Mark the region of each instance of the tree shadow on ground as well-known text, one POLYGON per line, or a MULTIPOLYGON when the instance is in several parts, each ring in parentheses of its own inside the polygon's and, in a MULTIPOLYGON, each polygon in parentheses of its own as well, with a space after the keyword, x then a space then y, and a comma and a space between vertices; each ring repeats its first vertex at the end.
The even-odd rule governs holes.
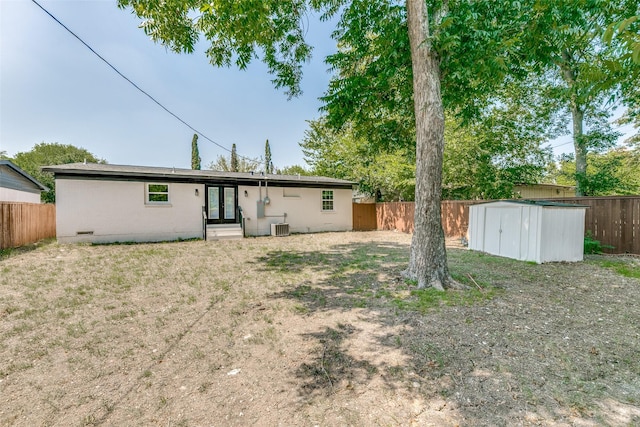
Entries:
POLYGON ((43 248, 43 247, 55 244, 56 242, 55 238, 51 238, 49 239, 44 239, 37 242, 33 243, 26 244, 22 246, 11 248, 0 249, 0 261, 25 254, 43 248))
POLYGON ((315 339, 320 348, 310 362, 303 362, 296 371, 296 377, 302 381, 300 393, 306 396, 323 395, 331 394, 341 388, 351 389, 354 383, 361 383, 369 381, 379 368, 366 360, 358 359, 345 351, 344 342, 349 336, 355 332, 355 328, 349 324, 339 324, 334 328, 328 327, 322 332, 303 334, 306 339, 315 339))
POLYGON ((303 303, 305 312, 315 312, 325 310, 350 310, 354 308, 365 308, 373 306, 376 299, 391 297, 393 291, 408 290, 409 286, 400 277, 401 270, 406 267, 408 256, 408 247, 401 245, 385 242, 374 244, 334 245, 326 252, 310 251, 273 251, 259 258, 258 262, 267 270, 294 275, 305 272, 311 277, 297 283, 291 288, 272 295, 272 298, 281 298, 292 299, 303 303))
MULTIPOLYGON (((381 330, 392 330, 375 336, 378 353, 399 352, 404 356, 403 364, 391 364, 367 354, 354 353, 350 346, 359 332, 352 324, 331 325, 305 336, 316 341, 316 352, 296 369, 295 375, 301 381, 300 394, 308 396, 328 395, 352 387, 366 387, 375 380, 391 390, 401 388, 410 395, 421 398, 427 406, 443 400, 454 410, 458 421, 470 425, 493 425, 590 422, 617 425, 605 410, 596 409, 609 399, 627 409, 626 423, 640 420, 629 408, 640 402, 640 387, 628 377, 638 369, 625 365, 625 391, 613 392, 610 378, 619 374, 605 366, 605 359, 636 360, 640 347, 623 345, 625 333, 593 329, 592 316, 612 316, 611 301, 597 301, 585 316, 577 316, 572 307, 590 304, 591 295, 574 292, 570 285, 590 280, 592 285, 603 286, 611 283, 611 278, 597 276, 596 280, 590 279, 594 273, 562 264, 537 266, 463 251, 450 251, 450 265, 454 273, 484 269, 483 278, 498 277, 508 296, 466 303, 446 304, 424 311, 404 310, 401 302, 411 298, 412 285, 405 283, 399 275, 408 262, 409 246, 390 242, 373 242, 331 246, 321 251, 280 250, 269 252, 258 259, 259 268, 292 278, 288 289, 272 294, 270 298, 296 301, 301 315, 358 310, 358 315, 381 330)), ((632 312, 621 310, 616 314, 627 321, 640 322, 639 305, 632 303, 632 312)))
POLYGON ((401 360, 390 360, 367 353, 363 355, 354 351, 352 345, 360 331, 351 323, 329 325, 320 331, 303 334, 304 338, 316 341, 310 359, 296 368, 295 375, 300 382, 299 393, 306 397, 328 396, 338 391, 368 387, 374 380, 388 391, 401 389, 416 397, 433 396, 438 394, 437 389, 421 389, 415 385, 426 377, 432 382, 440 382, 446 361, 446 350, 438 348, 438 344, 427 339, 414 340, 412 313, 404 312, 398 303, 408 296, 414 287, 403 280, 400 273, 407 266, 409 251, 408 246, 390 242, 376 242, 332 246, 325 251, 293 251, 281 250, 269 252, 257 260, 263 269, 300 279, 306 271, 308 277, 300 281, 293 281, 288 289, 272 294, 270 298, 291 300, 297 303, 297 312, 303 316, 312 316, 319 313, 349 312, 355 309, 361 318, 383 330, 396 331, 377 333, 370 344, 378 354, 399 353, 401 360))

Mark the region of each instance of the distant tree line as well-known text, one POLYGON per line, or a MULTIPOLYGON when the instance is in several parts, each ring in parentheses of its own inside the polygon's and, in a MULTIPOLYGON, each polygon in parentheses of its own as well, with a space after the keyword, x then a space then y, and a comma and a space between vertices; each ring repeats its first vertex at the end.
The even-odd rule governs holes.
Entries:
POLYGON ((55 182, 53 174, 49 172, 43 172, 40 167, 44 166, 85 162, 92 163, 99 163, 106 164, 106 160, 99 158, 85 149, 66 144, 43 142, 35 145, 30 151, 16 153, 13 157, 8 156, 5 151, 0 157, 10 160, 15 164, 48 188, 48 191, 42 192, 41 197, 42 202, 47 203, 55 203, 55 182))

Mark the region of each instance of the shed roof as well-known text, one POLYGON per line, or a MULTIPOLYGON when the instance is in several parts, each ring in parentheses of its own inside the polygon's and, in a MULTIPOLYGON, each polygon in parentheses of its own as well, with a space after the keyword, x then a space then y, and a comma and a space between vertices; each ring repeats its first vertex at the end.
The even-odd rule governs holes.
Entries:
MULTIPOLYGON (((48 188, 38 181, 33 177, 9 160, 0 160, 0 168, 5 167, 10 169, 14 172, 19 175, 23 178, 29 183, 33 185, 33 190, 48 191, 48 188)), ((6 187, 9 181, 5 182, 5 178, 1 172, 0 175, 0 186, 6 187)))
POLYGON ((587 208, 590 206, 570 203, 555 202, 544 200, 539 200, 517 199, 518 200, 510 199, 504 199, 506 200, 501 200, 482 202, 475 205, 482 205, 487 204, 504 202, 517 204, 528 205, 532 205, 546 207, 555 207, 578 208, 587 208))
POLYGON ((231 182, 241 184, 256 184, 267 181, 271 185, 287 185, 319 187, 346 188, 352 188, 355 182, 339 179, 316 176, 265 174, 253 172, 227 172, 208 170, 198 170, 173 168, 89 163, 75 163, 69 164, 46 166, 41 169, 45 171, 54 173, 57 178, 86 178, 109 179, 135 179, 158 178, 169 181, 197 182, 216 181, 231 182))

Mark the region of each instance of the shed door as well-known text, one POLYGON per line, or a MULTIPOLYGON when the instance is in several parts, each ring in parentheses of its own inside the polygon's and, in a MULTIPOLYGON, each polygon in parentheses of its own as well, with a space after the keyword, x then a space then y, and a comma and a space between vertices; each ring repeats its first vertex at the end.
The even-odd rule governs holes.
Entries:
POLYGON ((519 259, 520 237, 520 214, 521 209, 517 207, 513 208, 495 208, 487 207, 485 219, 485 251, 492 254, 519 259))

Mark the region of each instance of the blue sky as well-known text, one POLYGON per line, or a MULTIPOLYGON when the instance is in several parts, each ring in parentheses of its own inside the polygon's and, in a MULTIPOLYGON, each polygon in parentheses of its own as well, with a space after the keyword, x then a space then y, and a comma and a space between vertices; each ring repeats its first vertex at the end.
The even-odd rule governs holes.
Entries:
MULTIPOLYGON (((0 148, 10 155, 29 150, 38 142, 57 142, 82 147, 113 164, 190 167, 192 131, 160 108, 118 75, 33 3, 26 0, 0 0, 0 148)), ((138 26, 139 22, 129 11, 117 9, 115 1, 41 1, 42 5, 131 80, 199 131, 229 149, 236 143, 239 154, 253 158, 263 155, 265 140, 269 138, 274 166, 305 165, 298 142, 302 139, 308 120, 319 117, 319 97, 325 92, 330 76, 322 59, 335 50, 335 44, 330 38, 331 24, 311 20, 308 36, 315 48, 312 61, 304 67, 303 96, 288 101, 284 92, 274 89, 265 66, 255 61, 245 72, 234 68, 215 68, 208 63, 202 43, 194 54, 175 54, 152 42, 138 26)), ((226 152, 200 137, 199 144, 203 167, 226 152)))

